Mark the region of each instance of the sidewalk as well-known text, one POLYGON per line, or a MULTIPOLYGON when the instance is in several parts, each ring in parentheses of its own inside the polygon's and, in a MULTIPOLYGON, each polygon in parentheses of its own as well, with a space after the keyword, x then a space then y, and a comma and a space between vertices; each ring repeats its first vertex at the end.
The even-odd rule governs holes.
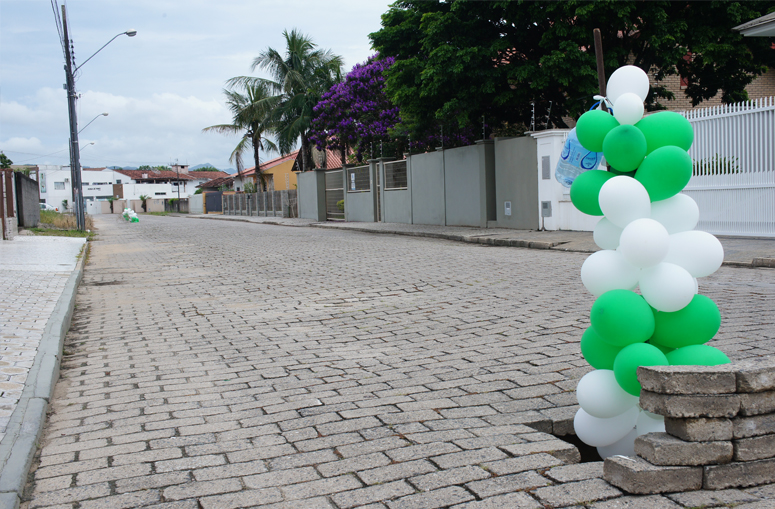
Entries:
POLYGON ((0 242, 0 335, 0 507, 14 507, 23 488, 32 458, 44 423, 48 402, 58 376, 62 342, 69 326, 77 290, 83 268, 82 250, 87 241, 76 238, 17 236, 14 240, 0 242))
MULTIPOLYGON (((248 222, 253 223, 300 227, 316 227, 375 233, 426 237, 489 245, 592 253, 601 249, 594 243, 591 232, 517 230, 498 228, 482 229, 484 228, 391 223, 345 222, 317 222, 312 220, 299 218, 283 218, 211 214, 209 215, 180 215, 189 218, 248 222)), ((749 237, 730 237, 718 236, 725 250, 725 265, 747 267, 768 267, 775 268, 775 238, 749 237)))

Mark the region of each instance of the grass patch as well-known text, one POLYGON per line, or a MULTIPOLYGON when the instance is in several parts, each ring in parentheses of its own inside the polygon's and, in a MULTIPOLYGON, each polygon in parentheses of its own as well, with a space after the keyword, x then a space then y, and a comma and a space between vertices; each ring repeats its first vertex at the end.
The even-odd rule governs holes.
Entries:
MULTIPOLYGON (((40 210, 40 223, 46 226, 52 227, 53 229, 72 230, 77 230, 77 226, 75 216, 71 214, 65 214, 54 211, 44 210, 40 210)), ((87 215, 85 219, 85 228, 88 230, 94 230, 93 218, 87 215)))
POLYGON ((92 230, 91 232, 75 230, 76 229, 66 230, 51 228, 43 228, 40 227, 36 228, 28 228, 27 230, 37 235, 44 236, 53 236, 70 237, 87 238, 88 240, 92 240, 96 234, 92 230))
POLYGON ((165 211, 163 212, 150 212, 144 213, 147 215, 162 216, 166 216, 170 214, 169 212, 165 211))

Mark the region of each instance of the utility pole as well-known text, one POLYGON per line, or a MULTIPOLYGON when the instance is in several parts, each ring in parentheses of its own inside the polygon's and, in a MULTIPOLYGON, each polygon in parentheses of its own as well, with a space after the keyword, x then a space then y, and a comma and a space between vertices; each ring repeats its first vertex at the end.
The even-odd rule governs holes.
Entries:
POLYGON ((65 68, 66 74, 66 84, 68 99, 68 103, 70 127, 70 148, 71 176, 73 200, 73 206, 78 230, 85 231, 85 218, 82 191, 80 159, 76 110, 76 95, 74 87, 74 80, 72 68, 72 59, 70 49, 70 39, 69 39, 65 6, 61 5, 64 37, 64 45, 66 60, 65 68))
POLYGON ((176 203, 177 207, 177 212, 179 212, 180 204, 180 186, 181 184, 179 174, 179 169, 180 167, 178 163, 178 159, 176 159, 175 164, 177 175, 177 190, 178 198, 176 203))

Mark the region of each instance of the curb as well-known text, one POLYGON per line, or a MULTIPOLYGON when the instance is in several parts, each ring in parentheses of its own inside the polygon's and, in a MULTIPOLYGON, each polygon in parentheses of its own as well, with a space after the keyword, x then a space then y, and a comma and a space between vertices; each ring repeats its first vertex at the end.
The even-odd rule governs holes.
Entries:
MULTIPOLYGON (((339 228, 325 222, 318 222, 299 225, 288 224, 274 221, 266 221, 258 222, 247 219, 229 219, 218 217, 206 217, 178 216, 193 219, 216 220, 293 227, 311 227, 343 231, 352 231, 375 234, 382 234, 432 238, 468 243, 504 247, 512 247, 582 253, 592 253, 596 251, 581 249, 568 249, 560 246, 567 244, 567 241, 533 241, 517 239, 506 239, 426 232, 416 232, 396 230, 378 230, 355 227, 339 228)), ((723 261, 722 266, 742 268, 775 268, 775 258, 754 258, 751 262, 733 261, 723 261)))
POLYGON ((18 509, 30 469, 45 422, 48 405, 58 379, 64 338, 69 329, 74 309, 77 290, 83 275, 85 261, 90 246, 86 241, 84 249, 55 306, 54 310, 45 327, 41 341, 19 401, 10 419, 5 436, 0 444, 0 509, 18 509))

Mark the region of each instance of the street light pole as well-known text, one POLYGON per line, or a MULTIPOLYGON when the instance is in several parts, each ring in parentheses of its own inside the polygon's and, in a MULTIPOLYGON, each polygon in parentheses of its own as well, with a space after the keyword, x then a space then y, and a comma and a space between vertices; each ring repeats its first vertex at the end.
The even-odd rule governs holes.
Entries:
POLYGON ((79 134, 84 130, 92 123, 98 118, 101 116, 106 116, 110 115, 106 112, 104 113, 102 113, 96 116, 88 123, 82 128, 78 131, 79 134))
POLYGON ((137 30, 129 30, 116 35, 81 64, 73 69, 65 6, 61 6, 62 15, 63 35, 64 39, 63 43, 66 61, 65 67, 70 129, 71 178, 73 189, 73 203, 77 226, 78 230, 85 231, 85 206, 82 194, 82 185, 80 161, 80 152, 78 144, 78 133, 76 111, 76 96, 74 82, 74 73, 98 53, 119 36, 124 35, 131 37, 136 36, 137 30))
POLYGON ((64 37, 64 45, 66 60, 65 68, 66 74, 66 83, 68 99, 69 120, 70 128, 70 157, 72 192, 73 205, 76 219, 77 229, 83 231, 85 227, 84 206, 82 196, 81 176, 76 109, 75 101, 76 97, 74 86, 74 80, 72 66, 72 59, 70 51, 70 46, 65 6, 61 5, 64 37))

